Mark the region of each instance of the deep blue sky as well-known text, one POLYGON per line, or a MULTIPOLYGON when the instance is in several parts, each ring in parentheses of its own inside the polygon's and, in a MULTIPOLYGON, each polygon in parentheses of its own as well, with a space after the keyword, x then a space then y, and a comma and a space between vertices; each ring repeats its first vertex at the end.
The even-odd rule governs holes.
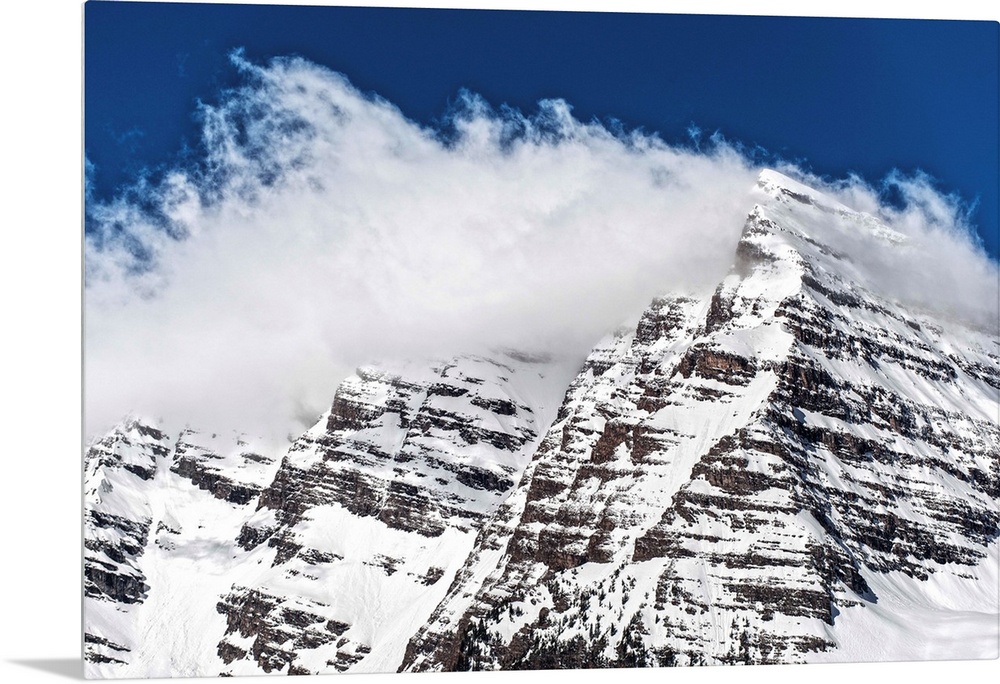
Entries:
POLYGON ((279 55, 297 54, 343 73, 361 90, 378 92, 418 123, 433 123, 463 86, 482 95, 495 106, 505 103, 531 112, 540 98, 564 97, 580 120, 616 118, 627 127, 659 132, 668 141, 683 140, 690 124, 800 162, 815 173, 839 177, 853 171, 875 182, 895 167, 910 173, 920 168, 938 180, 940 188, 980 202, 973 219, 992 257, 1000 255, 998 143, 998 26, 997 22, 742 17, 533 12, 91 2, 85 5, 85 152, 95 167, 95 198, 109 199, 144 167, 156 168, 198 142, 195 101, 216 101, 219 89, 237 83, 227 52, 241 46, 253 62, 279 55))

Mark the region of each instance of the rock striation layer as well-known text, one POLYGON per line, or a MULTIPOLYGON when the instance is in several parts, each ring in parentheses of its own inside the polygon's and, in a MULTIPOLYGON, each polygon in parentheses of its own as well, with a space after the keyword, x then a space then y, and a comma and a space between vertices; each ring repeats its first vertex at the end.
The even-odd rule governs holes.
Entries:
POLYGON ((547 359, 534 359, 511 352, 490 357, 468 356, 428 367, 408 367, 397 373, 366 367, 340 385, 329 412, 289 448, 273 481, 259 496, 257 510, 240 530, 239 544, 248 551, 270 549, 269 567, 251 585, 234 587, 217 605, 227 619, 227 630, 218 647, 219 656, 238 673, 254 671, 247 664, 266 672, 383 671, 397 668, 408 638, 427 619, 471 549, 477 531, 514 486, 548 422, 545 403, 553 407, 559 398, 541 391, 551 370, 547 359))

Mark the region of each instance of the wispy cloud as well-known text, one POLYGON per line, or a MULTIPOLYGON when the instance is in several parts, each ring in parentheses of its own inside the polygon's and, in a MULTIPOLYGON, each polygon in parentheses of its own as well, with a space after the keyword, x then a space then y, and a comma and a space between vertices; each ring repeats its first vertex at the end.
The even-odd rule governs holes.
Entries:
MULTIPOLYGON (((489 346, 546 348, 581 357, 605 331, 641 310, 651 297, 670 290, 709 288, 728 271, 758 170, 738 148, 716 137, 698 150, 670 147, 656 137, 577 121, 566 102, 542 101, 534 113, 494 109, 474 94, 462 93, 441 129, 426 129, 408 120, 390 102, 356 91, 342 75, 299 59, 281 59, 260 67, 235 54, 246 84, 201 109, 205 157, 197 168, 178 168, 156 183, 143 183, 117 201, 89 206, 86 307, 86 430, 98 431, 129 409, 220 428, 250 426, 273 435, 293 431, 305 405, 317 413, 327 406, 338 382, 358 364, 406 355, 441 355, 489 346)), ((954 226, 957 206, 917 179, 899 179, 911 202, 890 216, 910 232, 960 245, 955 257, 989 265, 954 226)), ((861 210, 885 213, 874 190, 855 181, 829 187, 861 210)))
POLYGON ((906 237, 905 242, 897 244, 879 239, 877 235, 865 230, 847 232, 832 230, 821 237, 829 244, 850 255, 857 269, 857 276, 868 289, 917 311, 925 311, 945 320, 973 326, 1000 336, 1000 268, 987 255, 971 221, 976 204, 938 190, 933 178, 920 172, 910 176, 895 170, 874 187, 856 176, 836 181, 822 180, 794 168, 789 171, 856 210, 870 214, 906 237))

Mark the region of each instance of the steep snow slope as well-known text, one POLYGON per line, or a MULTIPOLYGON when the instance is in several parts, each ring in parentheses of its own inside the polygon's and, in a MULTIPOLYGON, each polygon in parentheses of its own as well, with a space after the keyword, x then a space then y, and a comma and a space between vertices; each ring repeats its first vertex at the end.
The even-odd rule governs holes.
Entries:
POLYGON ((516 490, 480 534, 472 555, 431 620, 409 644, 404 669, 473 669, 657 665, 940 657, 997 657, 998 391, 1000 381, 997 340, 981 332, 940 324, 871 293, 849 258, 818 241, 829 231, 868 231, 874 238, 900 245, 904 238, 869 216, 858 214, 777 173, 765 172, 760 178, 732 272, 710 296, 667 297, 653 302, 636 329, 608 340, 594 351, 516 490))

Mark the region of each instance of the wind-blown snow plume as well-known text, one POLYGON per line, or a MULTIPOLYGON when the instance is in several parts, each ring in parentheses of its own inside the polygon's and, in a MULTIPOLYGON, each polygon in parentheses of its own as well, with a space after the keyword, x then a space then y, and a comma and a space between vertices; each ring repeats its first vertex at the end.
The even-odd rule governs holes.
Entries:
MULTIPOLYGON (((735 146, 717 140, 706 152, 668 146, 654 135, 614 132, 600 124, 579 122, 564 101, 542 101, 533 115, 492 108, 474 94, 462 93, 442 130, 422 128, 385 100, 356 91, 343 76, 301 59, 278 59, 262 67, 236 56, 246 84, 202 108, 204 157, 196 169, 179 167, 107 204, 88 204, 85 358, 87 433, 96 434, 130 410, 219 428, 240 427, 275 436, 298 430, 326 407, 338 382, 360 362, 404 355, 439 356, 489 345, 559 351, 582 358, 604 332, 637 313, 660 292, 710 287, 729 269, 758 170, 735 146)), ((860 256, 860 267, 889 289, 902 282, 898 295, 981 322, 994 319, 996 268, 969 239, 956 205, 919 180, 898 179, 908 202, 904 209, 889 209, 859 180, 823 186, 854 208, 878 215, 913 239, 904 249, 880 248, 860 256)))

